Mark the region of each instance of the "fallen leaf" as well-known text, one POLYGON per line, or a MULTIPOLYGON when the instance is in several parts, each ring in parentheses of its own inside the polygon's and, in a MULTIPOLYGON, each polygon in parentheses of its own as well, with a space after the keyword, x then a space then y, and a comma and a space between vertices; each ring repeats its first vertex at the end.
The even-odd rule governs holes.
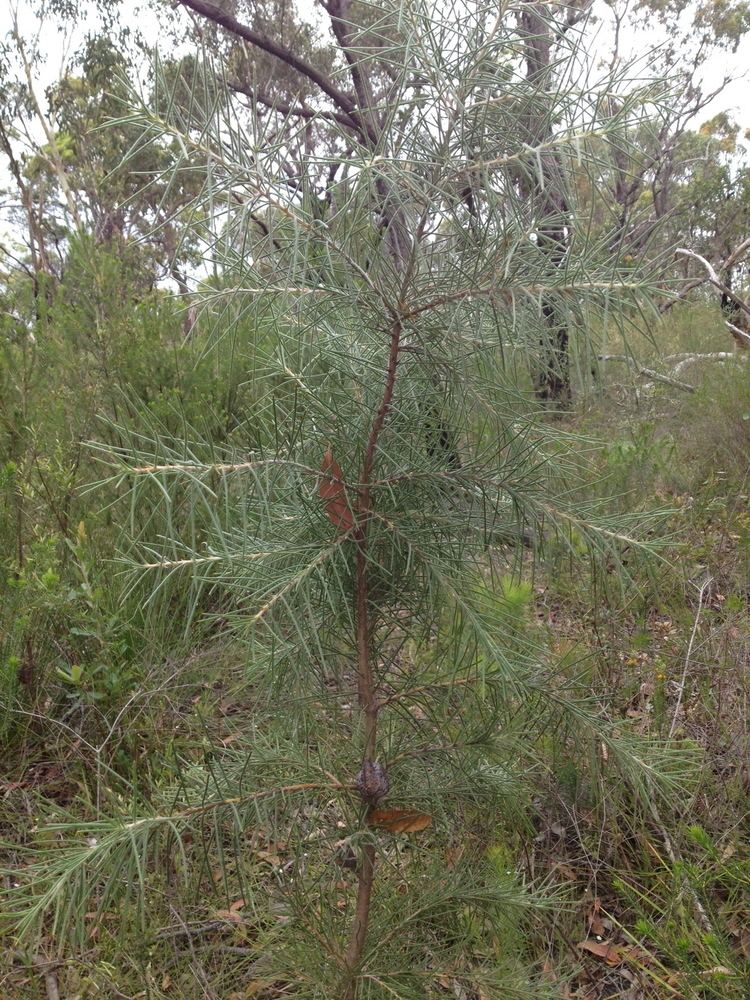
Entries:
POLYGON ((229 995, 228 1000, 249 1000, 257 995, 262 991, 274 985, 274 981, 265 979, 254 979, 247 984, 241 992, 234 992, 229 995))
POLYGON ((428 827, 432 821, 432 815, 412 810, 395 808, 393 809, 376 809, 369 814, 368 821, 370 825, 395 833, 417 833, 428 827))
POLYGON ((579 943, 577 947, 602 959, 611 967, 619 966, 627 962, 638 965, 649 964, 653 960, 651 955, 636 945, 617 945, 607 941, 598 941, 589 939, 579 943))
POLYGON ((260 849, 255 852, 255 856, 273 867, 279 867, 281 863, 281 858, 279 854, 271 850, 266 850, 260 849))
POLYGON ((610 942, 604 941, 600 942, 593 940, 586 940, 578 943, 578 948, 588 952, 603 960, 609 965, 613 967, 620 965, 625 960, 618 947, 610 942))
POLYGON ((213 915, 216 919, 225 920, 231 923, 241 924, 243 921, 242 915, 237 910, 223 909, 218 909, 214 911, 213 915))
POLYGON ((578 878, 576 871, 570 866, 563 863, 556 863, 553 868, 554 873, 569 881, 576 881, 578 878))
POLYGON ((346 532, 352 529, 354 525, 354 519, 346 498, 346 489, 341 468, 333 456, 330 447, 326 450, 320 470, 322 474, 320 480, 318 490, 320 498, 325 502, 325 509, 331 523, 342 532, 346 532))

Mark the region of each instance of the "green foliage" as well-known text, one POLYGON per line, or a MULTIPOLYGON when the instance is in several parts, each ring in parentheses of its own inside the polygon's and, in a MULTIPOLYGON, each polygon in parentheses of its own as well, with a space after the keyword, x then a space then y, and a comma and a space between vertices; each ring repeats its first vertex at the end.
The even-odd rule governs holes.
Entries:
MULTIPOLYGON (((145 930, 152 893, 174 856, 194 895, 210 894, 213 869, 227 897, 240 892, 261 926, 254 947, 270 980, 293 983, 299 996, 428 996, 439 977, 467 978, 473 989, 535 994, 535 975, 505 956, 520 915, 538 900, 517 874, 497 872, 497 849, 482 827, 498 815, 511 835, 531 824, 532 788, 548 768, 573 800, 597 777, 597 747, 636 795, 658 798, 685 784, 693 754, 688 746, 646 743, 600 711, 568 658, 557 658, 530 613, 531 586, 503 570, 504 546, 529 530, 539 541, 616 562, 620 546, 641 547, 634 520, 610 519, 593 501, 583 505, 568 481, 580 442, 535 419, 506 360, 535 350, 541 295, 580 316, 615 315, 651 288, 650 270, 604 254, 606 240, 577 231, 565 270, 551 269, 542 236, 561 210, 549 199, 521 201, 519 182, 539 171, 554 186, 567 162, 598 176, 601 138, 619 133, 655 98, 653 90, 633 91, 614 115, 601 93, 535 88, 511 67, 516 31, 500 19, 488 35, 484 11, 462 11, 458 29, 415 4, 393 30, 405 66, 412 48, 424 53, 425 84, 416 89, 402 71, 379 155, 358 143, 321 219, 321 200, 286 185, 283 164, 297 127, 291 118, 274 135, 258 119, 247 133, 227 102, 184 101, 184 76, 158 75, 153 100, 138 105, 124 124, 144 136, 127 157, 170 146, 183 152, 167 178, 202 167, 211 183, 191 205, 195 237, 206 240, 223 277, 203 291, 203 318, 233 379, 244 372, 253 410, 225 437, 192 413, 175 429, 150 403, 153 366, 126 375, 142 404, 131 421, 112 404, 99 453, 112 470, 105 489, 126 497, 132 510, 129 596, 146 598, 151 626, 165 633, 180 598, 191 621, 208 618, 243 643, 253 692, 252 741, 188 766, 158 787, 141 815, 110 809, 110 818, 53 826, 65 849, 39 855, 10 893, 10 917, 24 937, 46 925, 54 938, 84 943, 86 910, 120 907, 125 884, 134 892, 133 916, 145 930), (270 915, 247 840, 248 830, 288 846, 291 858, 275 889, 285 924, 268 932, 270 915), (528 146, 523 100, 557 122, 553 156, 528 146), (377 819, 381 798, 387 809, 415 810, 427 820, 410 843, 377 819), (455 190, 455 177, 473 169, 482 163, 474 220, 455 190), (458 80, 457 113, 436 132, 445 80, 458 80), (244 232, 260 217, 266 245, 246 244, 244 232), (345 878, 332 861, 337 850, 352 858, 345 878), (376 793, 367 790, 368 767, 383 775, 376 793), (364 904, 371 933, 358 937, 364 904), (324 479, 335 460, 337 487, 324 479), (464 852, 445 865, 458 840, 464 852)), ((91 311, 86 337, 113 321, 97 288, 74 305, 91 311)), ((303 160, 311 189, 328 159, 324 150, 310 149, 303 160)), ((84 667, 60 678, 68 688, 88 690, 84 667)), ((98 361, 120 379, 117 353, 98 361)), ((86 343, 95 359, 111 337, 86 343)))
MULTIPOLYGON (((193 422, 218 442, 234 434, 243 422, 244 394, 239 373, 233 375, 195 347, 183 344, 180 312, 169 295, 142 287, 138 260, 81 237, 72 243, 64 278, 48 301, 44 316, 34 321, 28 286, 19 283, 6 289, 7 315, 17 317, 2 339, 0 425, 0 502, 3 508, 2 619, 3 694, 1 714, 4 735, 12 732, 19 673, 30 696, 101 703, 109 711, 142 681, 150 659, 142 660, 154 635, 136 604, 122 604, 124 582, 111 563, 121 540, 121 520, 109 506, 117 494, 101 495, 93 511, 87 487, 101 477, 101 468, 88 443, 94 436, 119 444, 130 434, 133 421, 147 418, 172 436, 193 422)), ((174 640, 180 642, 179 615, 174 623, 174 640)), ((163 632, 155 655, 170 639, 163 632)))
MULTIPOLYGON (((573 355, 586 377, 602 331, 633 326, 643 300, 659 291, 660 262, 611 252, 619 231, 603 186, 618 152, 647 130, 659 88, 632 88, 620 72, 589 91, 566 87, 564 69, 581 56, 566 32, 549 25, 559 49, 554 85, 535 89, 518 65, 519 35, 494 9, 457 7, 447 22, 420 3, 380 10, 356 7, 356 51, 389 95, 382 136, 374 149, 326 111, 315 120, 315 141, 292 113, 243 114, 234 95, 279 62, 244 45, 157 64, 148 97, 128 95, 119 52, 99 38, 85 49, 81 78, 67 77, 53 93, 58 150, 90 215, 90 233, 66 231, 63 268, 43 289, 16 271, 5 284, 0 377, 1 737, 16 754, 23 808, 16 811, 12 779, 0 815, 16 842, 7 852, 2 931, 16 948, 98 955, 70 989, 119 990, 131 956, 138 990, 309 997, 544 996, 559 990, 540 954, 559 956, 553 930, 572 910, 570 887, 551 888, 558 859, 545 856, 546 827, 603 879, 614 854, 627 873, 612 883, 635 930, 681 973, 672 991, 739 976, 723 931, 691 928, 706 897, 739 902, 743 871, 709 828, 692 823, 664 861, 647 836, 681 811, 698 783, 697 762, 713 759, 674 706, 675 652, 652 649, 651 614, 664 612, 677 589, 672 568, 649 558, 664 536, 663 484, 698 463, 687 442, 691 419, 709 423, 710 382, 691 398, 680 427, 620 413, 606 445, 537 411, 528 394, 544 301, 579 334, 573 355), (200 281, 200 315, 186 340, 182 313, 154 279, 155 267, 205 255, 215 270, 200 281), (75 788, 34 789, 24 758, 57 746, 75 788), (348 957, 369 857, 376 859, 368 938, 353 961, 348 957), (572 231, 564 267, 551 267, 544 233, 564 222, 572 231), (612 661, 654 677, 646 708, 635 675, 611 685, 612 661), (416 811, 419 829, 399 833, 378 810, 416 811), (549 143, 531 144, 530 115, 554 121, 549 143), (367 764, 387 774, 386 792, 366 790, 367 764), (565 195, 565 210, 539 195, 546 185, 565 195), (106 235, 94 221, 113 211, 119 223, 106 235), (227 80, 211 59, 222 50, 227 80), (330 173, 346 148, 346 170, 330 173)), ((254 9, 254 27, 271 32, 328 71, 334 57, 280 5, 254 9)), ((270 103, 313 99, 286 68, 269 80, 270 103)), ((705 510, 672 510, 670 530, 701 530, 705 510)), ((730 168, 699 188, 707 219, 730 168)), ((725 603, 727 635, 746 608, 738 585, 725 603)), ((731 124, 718 121, 698 143, 732 140, 731 124)), ((36 182, 55 183, 42 158, 29 166, 36 182)), ((743 394, 729 375, 722 417, 743 394)), ((673 616, 690 633, 695 611, 683 606, 673 616)))

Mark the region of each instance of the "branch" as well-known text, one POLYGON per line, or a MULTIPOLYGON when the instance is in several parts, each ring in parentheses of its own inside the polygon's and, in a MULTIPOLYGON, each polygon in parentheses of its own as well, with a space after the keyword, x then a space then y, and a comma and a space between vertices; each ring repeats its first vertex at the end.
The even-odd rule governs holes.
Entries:
POLYGON ((356 95, 361 109, 371 111, 373 104, 372 88, 369 78, 362 71, 357 58, 351 47, 351 41, 347 19, 349 10, 349 0, 329 0, 328 4, 324 2, 320 3, 329 15, 332 32, 338 43, 348 64, 356 95))
POLYGON ((700 353, 689 355, 678 360, 672 369, 672 376, 678 376, 687 367, 694 363, 701 361, 717 361, 721 362, 745 357, 741 354, 738 354, 733 351, 728 352, 700 353))
POLYGON ((358 118, 356 105, 348 95, 339 89, 321 72, 281 44, 243 24, 230 13, 209 0, 178 0, 180 5, 199 14, 214 23, 223 27, 228 31, 278 59, 317 85, 345 115, 348 121, 360 134, 367 131, 358 118))
POLYGON ((296 105, 288 104, 274 100, 247 85, 235 80, 228 80, 227 85, 230 90, 247 97, 251 100, 273 111, 288 117, 298 117, 308 120, 322 119, 335 121, 347 128, 354 128, 353 123, 347 115, 335 112, 318 110, 311 108, 303 103, 296 105))
POLYGON ((728 321, 725 321, 725 324, 744 349, 750 348, 750 334, 728 321))
POLYGON ((603 362, 612 361, 619 361, 625 363, 636 370, 637 374, 681 390, 692 393, 696 391, 695 387, 692 385, 662 374, 643 366, 635 359, 626 355, 599 355, 598 360, 603 362))
POLYGON ((659 305, 659 313, 663 315, 673 308, 687 297, 691 291, 698 287, 702 286, 708 279, 705 275, 691 280, 686 284, 682 288, 678 294, 671 298, 667 299, 659 305))
POLYGON ((729 269, 741 259, 750 248, 750 237, 744 241, 733 251, 729 255, 724 261, 721 266, 721 270, 729 269))
MULTIPOLYGON (((664 314, 685 298, 693 289, 702 285, 709 279, 707 275, 693 279, 685 285, 684 285, 679 294, 663 303, 659 307, 659 313, 664 314)), ((718 264, 718 272, 724 272, 730 270, 750 249, 750 238, 744 241, 729 254, 722 263, 718 264)))
MULTIPOLYGON (((356 550, 355 607, 357 662, 357 686, 358 704, 364 720, 364 753, 361 773, 366 790, 368 771, 376 768, 378 715, 380 708, 376 693, 372 659, 372 622, 370 616, 370 585, 368 567, 368 527, 367 518, 370 514, 370 495, 372 475, 379 439, 391 408, 398 369, 402 323, 395 319, 390 332, 390 344, 382 397, 368 436, 361 472, 362 491, 358 507, 359 521, 355 534, 356 550)), ((344 1000, 354 1000, 357 994, 356 977, 365 946, 368 930, 374 881, 376 851, 374 842, 367 842, 363 846, 359 870, 355 911, 345 955, 346 973, 342 992, 344 1000)), ((374 800, 366 791, 361 791, 368 815, 374 800)))
POLYGON ((50 149, 51 160, 50 164, 55 174, 76 227, 80 227, 80 218, 77 206, 68 182, 60 151, 55 133, 45 115, 35 90, 31 65, 27 56, 25 46, 21 37, 16 13, 13 18, 12 34, 23 66, 30 98, 50 149))
MULTIPOLYGON (((712 264, 705 258, 693 251, 682 248, 677 248, 674 253, 697 260, 704 268, 707 274, 707 280, 715 287, 735 303, 746 315, 750 316, 750 305, 733 291, 724 283, 720 279, 712 264)), ((745 241, 743 247, 750 243, 750 241, 745 241)))

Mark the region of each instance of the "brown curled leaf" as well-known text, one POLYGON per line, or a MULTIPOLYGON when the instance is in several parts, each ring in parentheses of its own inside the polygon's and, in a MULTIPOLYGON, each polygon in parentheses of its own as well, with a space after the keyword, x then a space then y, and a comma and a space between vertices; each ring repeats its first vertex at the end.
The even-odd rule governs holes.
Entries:
POLYGON ((592 939, 588 939, 579 943, 578 948, 588 952, 603 960, 610 966, 615 967, 623 963, 624 959, 620 949, 610 941, 597 941, 592 939))
POLYGON ((369 825, 395 833, 417 833, 427 828, 432 822, 432 816, 415 810, 393 808, 391 809, 376 809, 370 812, 368 819, 369 825))
POLYGON ((339 531, 344 532, 350 531, 354 526, 354 519, 349 505, 346 498, 346 489, 341 468, 333 456, 330 447, 326 450, 320 470, 321 474, 318 491, 320 498, 324 501, 326 512, 330 521, 339 531))

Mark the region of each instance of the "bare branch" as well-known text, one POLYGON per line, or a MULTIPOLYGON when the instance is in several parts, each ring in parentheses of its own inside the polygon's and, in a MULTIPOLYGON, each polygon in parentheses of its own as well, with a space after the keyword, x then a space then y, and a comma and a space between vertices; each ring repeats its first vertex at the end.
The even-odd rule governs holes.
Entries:
POLYGON ((696 388, 692 385, 658 372, 650 368, 643 366, 633 357, 626 355, 599 355, 598 360, 603 362, 612 361, 622 362, 633 368, 639 376, 644 376, 653 380, 690 393, 695 392, 696 388))
POLYGON ((693 251, 679 247, 674 253, 691 258, 699 262, 705 268, 710 283, 735 303, 746 315, 750 316, 750 305, 746 302, 726 285, 720 279, 712 264, 704 257, 693 251))
POLYGON ((226 82, 230 90, 247 97, 252 101, 286 117, 299 117, 309 121, 318 119, 334 121, 347 128, 354 128, 352 121, 347 115, 335 112, 314 109, 303 103, 295 105, 273 100, 256 88, 254 89, 248 85, 236 80, 230 80, 226 82))
POLYGON ((359 118, 354 101, 344 92, 335 86, 327 76, 281 44, 270 38, 241 23, 229 12, 210 0, 177 0, 182 6, 199 14, 237 36, 278 59, 317 85, 345 115, 352 126, 360 133, 366 131, 359 118))
MULTIPOLYGON (((708 274, 700 277, 693 279, 683 286, 678 295, 663 302, 659 307, 660 313, 664 314, 680 302, 686 298, 689 293, 697 287, 701 286, 709 279, 708 274)), ((729 254, 722 263, 718 265, 718 271, 722 272, 730 270, 750 249, 750 238, 744 241, 729 254)))

